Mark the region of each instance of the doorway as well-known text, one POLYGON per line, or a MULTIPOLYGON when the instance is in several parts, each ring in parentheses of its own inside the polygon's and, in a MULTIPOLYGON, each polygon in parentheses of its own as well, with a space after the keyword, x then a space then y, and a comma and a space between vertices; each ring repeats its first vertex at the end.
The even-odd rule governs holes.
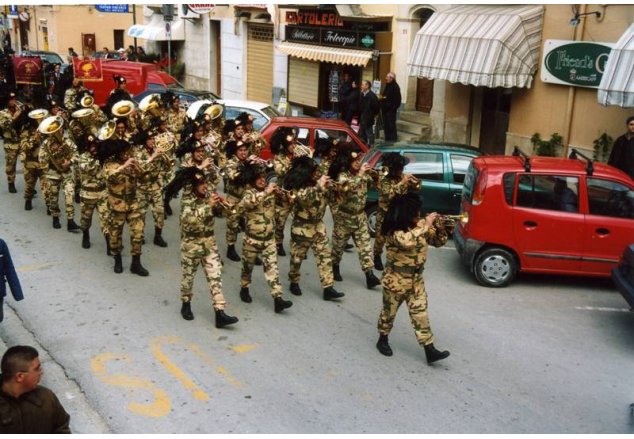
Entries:
POLYGON ((512 89, 506 89, 500 87, 496 88, 483 88, 482 113, 480 132, 480 148, 483 153, 495 155, 504 155, 506 147, 506 133, 508 129, 511 103, 512 89))
POLYGON ((95 33, 85 34, 82 33, 82 56, 93 56, 96 50, 95 33))
POLYGON ((220 96, 221 94, 221 40, 220 21, 212 20, 210 22, 210 66, 209 89, 213 92, 220 96))
POLYGON ((114 45, 113 50, 117 50, 120 48, 124 48, 124 30, 120 29, 113 30, 114 45))
MULTIPOLYGON (((416 91, 416 100, 415 109, 422 112, 429 113, 431 110, 433 103, 433 95, 434 81, 427 78, 417 78, 416 91)), ((425 8, 415 12, 414 17, 418 19, 420 24, 419 29, 425 25, 434 12, 433 10, 425 8)))

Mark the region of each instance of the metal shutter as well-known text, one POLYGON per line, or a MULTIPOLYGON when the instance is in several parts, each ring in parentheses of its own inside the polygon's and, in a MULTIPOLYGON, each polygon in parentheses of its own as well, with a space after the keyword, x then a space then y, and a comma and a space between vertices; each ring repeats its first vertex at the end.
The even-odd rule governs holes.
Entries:
POLYGON ((289 61, 288 98, 289 102, 315 108, 318 108, 319 86, 319 63, 292 57, 290 57, 289 61))
POLYGON ((271 103, 272 99, 273 79, 273 27, 266 25, 260 25, 248 24, 248 30, 247 53, 247 99, 267 103, 271 103))

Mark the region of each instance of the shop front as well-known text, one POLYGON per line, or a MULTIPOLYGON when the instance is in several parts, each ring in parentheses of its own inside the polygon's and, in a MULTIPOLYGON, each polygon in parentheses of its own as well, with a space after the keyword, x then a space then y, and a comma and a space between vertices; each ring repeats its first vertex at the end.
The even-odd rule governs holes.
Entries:
POLYGON ((343 75, 347 74, 359 85, 362 80, 374 81, 385 75, 390 69, 392 38, 390 17, 365 16, 365 20, 357 17, 341 17, 333 6, 332 10, 316 10, 310 9, 286 12, 285 40, 277 48, 288 56, 288 100, 291 104, 301 106, 307 114, 335 117, 339 109, 339 90, 343 81, 343 75))

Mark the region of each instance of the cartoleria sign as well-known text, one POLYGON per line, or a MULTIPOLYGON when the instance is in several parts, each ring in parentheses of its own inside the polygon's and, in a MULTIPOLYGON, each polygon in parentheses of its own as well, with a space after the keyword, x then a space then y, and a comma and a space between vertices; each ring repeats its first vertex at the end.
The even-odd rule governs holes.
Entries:
POLYGON ((613 44, 609 43, 584 42, 565 40, 545 40, 540 77, 543 82, 593 88, 598 88, 613 44))

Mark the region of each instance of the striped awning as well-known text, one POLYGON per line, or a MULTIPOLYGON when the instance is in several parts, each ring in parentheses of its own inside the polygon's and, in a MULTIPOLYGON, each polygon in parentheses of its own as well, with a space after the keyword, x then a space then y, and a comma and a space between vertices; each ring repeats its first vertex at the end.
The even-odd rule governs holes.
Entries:
POLYGON ((485 87, 531 87, 533 76, 539 64, 538 55, 541 42, 543 5, 502 6, 465 5, 450 8, 444 11, 434 13, 418 32, 408 61, 409 75, 485 87))
POLYGON ((373 55, 373 51, 357 50, 306 44, 288 42, 283 42, 277 47, 283 52, 291 56, 314 61, 327 62, 339 64, 359 66, 366 66, 373 55))
POLYGON ((602 105, 606 106, 610 105, 630 108, 634 106, 634 24, 632 24, 621 37, 612 49, 606 63, 605 68, 598 90, 598 102, 602 105))
POLYGON ((154 41, 166 41, 169 39, 173 41, 180 41, 185 39, 184 22, 181 18, 175 18, 170 24, 171 29, 169 38, 166 31, 165 23, 161 14, 154 14, 148 23, 144 24, 137 24, 130 27, 127 33, 129 37, 144 39, 154 41))

